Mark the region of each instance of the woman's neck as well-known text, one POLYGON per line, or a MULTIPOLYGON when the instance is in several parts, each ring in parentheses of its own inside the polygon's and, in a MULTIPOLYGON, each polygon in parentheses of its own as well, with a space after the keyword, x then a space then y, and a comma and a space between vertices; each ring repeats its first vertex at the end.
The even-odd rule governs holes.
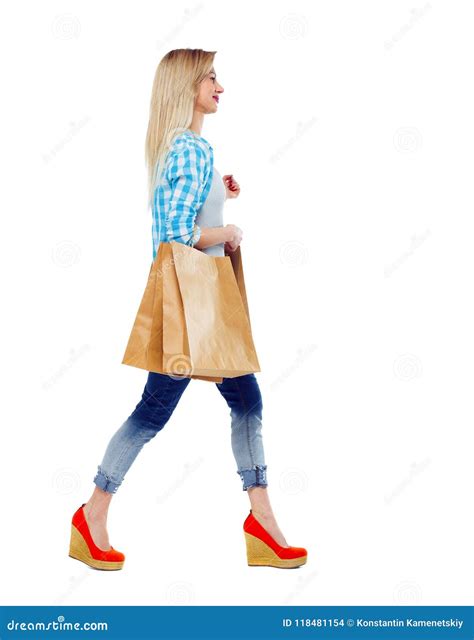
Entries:
POLYGON ((192 121, 189 127, 188 128, 196 133, 201 136, 202 127, 203 123, 204 113, 196 111, 194 111, 192 121))

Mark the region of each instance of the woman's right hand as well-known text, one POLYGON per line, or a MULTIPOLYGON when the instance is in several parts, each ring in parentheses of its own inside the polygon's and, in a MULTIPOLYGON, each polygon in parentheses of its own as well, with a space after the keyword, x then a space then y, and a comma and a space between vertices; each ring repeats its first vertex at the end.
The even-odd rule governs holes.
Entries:
POLYGON ((231 224, 227 224, 224 228, 225 236, 225 248, 231 251, 235 251, 240 244, 242 240, 243 232, 240 228, 235 225, 231 224))

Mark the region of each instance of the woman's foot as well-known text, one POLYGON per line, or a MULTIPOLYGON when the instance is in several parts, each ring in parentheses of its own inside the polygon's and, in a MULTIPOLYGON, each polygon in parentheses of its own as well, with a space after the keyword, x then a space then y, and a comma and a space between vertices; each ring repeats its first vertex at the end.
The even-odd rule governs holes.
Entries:
POLYGON ((99 549, 106 551, 110 550, 111 546, 109 540, 106 524, 107 514, 98 514, 96 509, 92 509, 90 503, 86 503, 83 509, 88 526, 93 540, 99 549))
POLYGON ((287 548, 289 547, 277 523, 273 513, 265 512, 259 512, 252 508, 252 514, 255 518, 274 539, 280 546, 287 548))
POLYGON ((248 494, 250 499, 252 515, 274 539, 280 546, 287 548, 289 547, 277 523, 271 507, 267 486, 253 486, 248 488, 248 494))

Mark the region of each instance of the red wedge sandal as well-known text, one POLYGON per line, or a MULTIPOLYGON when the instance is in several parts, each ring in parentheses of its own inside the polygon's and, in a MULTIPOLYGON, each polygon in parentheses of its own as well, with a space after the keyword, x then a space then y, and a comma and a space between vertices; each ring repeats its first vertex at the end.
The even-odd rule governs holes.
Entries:
POLYGON ((116 550, 111 546, 109 550, 103 550, 96 546, 92 538, 85 516, 83 508, 86 503, 83 503, 73 515, 71 526, 71 535, 69 552, 69 556, 97 569, 108 570, 117 570, 122 569, 125 558, 124 554, 116 550))
POLYGON ((281 568, 295 568, 307 562, 307 549, 298 547, 281 547, 274 539, 256 519, 251 510, 244 523, 243 527, 246 544, 248 566, 271 566, 281 568))

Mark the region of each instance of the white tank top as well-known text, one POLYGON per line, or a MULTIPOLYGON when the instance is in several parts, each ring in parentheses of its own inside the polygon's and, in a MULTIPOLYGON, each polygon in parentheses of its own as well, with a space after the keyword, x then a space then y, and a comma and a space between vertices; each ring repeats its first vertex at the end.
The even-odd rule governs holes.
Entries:
MULTIPOLYGON (((226 190, 221 176, 214 165, 213 170, 213 180, 207 197, 196 216, 195 223, 201 227, 223 227, 223 212, 224 202, 226 198, 226 190)), ((214 256, 225 256, 224 243, 220 243, 200 250, 205 253, 214 256)))

